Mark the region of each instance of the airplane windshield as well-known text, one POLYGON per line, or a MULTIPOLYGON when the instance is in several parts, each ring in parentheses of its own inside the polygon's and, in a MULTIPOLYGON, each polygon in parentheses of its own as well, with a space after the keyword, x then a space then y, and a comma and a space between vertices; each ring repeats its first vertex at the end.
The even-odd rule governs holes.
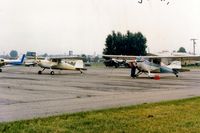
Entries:
POLYGON ((151 59, 151 63, 152 61, 155 65, 156 64, 160 65, 161 61, 161 59, 151 59))
POLYGON ((58 60, 54 59, 52 59, 52 62, 58 62, 58 60))

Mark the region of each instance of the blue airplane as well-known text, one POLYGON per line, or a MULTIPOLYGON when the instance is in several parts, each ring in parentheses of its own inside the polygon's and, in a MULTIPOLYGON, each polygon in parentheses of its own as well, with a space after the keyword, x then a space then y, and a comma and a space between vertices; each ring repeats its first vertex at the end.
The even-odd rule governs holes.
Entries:
POLYGON ((21 59, 14 60, 0 59, 0 72, 2 72, 2 67, 7 66, 15 66, 22 65, 24 63, 25 55, 24 53, 21 59))

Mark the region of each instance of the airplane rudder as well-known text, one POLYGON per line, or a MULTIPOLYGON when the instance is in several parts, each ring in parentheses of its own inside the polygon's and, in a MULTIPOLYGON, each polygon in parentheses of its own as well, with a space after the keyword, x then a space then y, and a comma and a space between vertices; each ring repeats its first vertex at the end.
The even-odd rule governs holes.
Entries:
POLYGON ((77 60, 75 64, 75 67, 78 68, 83 68, 84 66, 84 64, 82 60, 77 60))
POLYGON ((21 63, 23 63, 25 58, 25 54, 24 53, 21 59, 21 63))

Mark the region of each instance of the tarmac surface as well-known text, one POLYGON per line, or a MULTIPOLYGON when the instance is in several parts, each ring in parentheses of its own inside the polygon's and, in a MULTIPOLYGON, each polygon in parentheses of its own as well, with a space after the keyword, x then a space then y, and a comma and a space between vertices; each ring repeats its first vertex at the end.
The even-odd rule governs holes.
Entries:
POLYGON ((173 74, 162 74, 160 80, 156 80, 147 78, 146 75, 141 75, 141 78, 133 79, 129 77, 130 73, 130 69, 98 68, 89 68, 84 74, 80 74, 80 72, 74 71, 55 71, 55 75, 50 75, 49 70, 45 70, 44 75, 37 75, 38 70, 42 70, 38 67, 11 67, 9 68, 4 68, 2 73, 0 73, 0 122, 35 118, 74 112, 87 111, 108 108, 125 106, 146 103, 162 101, 176 99, 187 98, 196 96, 200 96, 200 70, 193 70, 189 72, 180 73, 180 77, 176 78, 173 74))

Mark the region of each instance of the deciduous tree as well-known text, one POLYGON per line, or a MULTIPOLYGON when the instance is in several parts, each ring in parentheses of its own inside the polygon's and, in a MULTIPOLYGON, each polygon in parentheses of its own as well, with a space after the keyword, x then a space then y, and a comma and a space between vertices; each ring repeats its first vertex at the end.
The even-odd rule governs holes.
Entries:
POLYGON ((145 36, 140 32, 134 33, 129 32, 131 31, 127 31, 127 34, 123 35, 122 33, 113 31, 112 34, 109 34, 106 39, 106 43, 105 44, 106 48, 104 48, 103 53, 103 54, 112 55, 138 55, 138 56, 142 55, 146 55, 147 52, 146 51, 147 46, 146 45, 147 40, 145 36))

